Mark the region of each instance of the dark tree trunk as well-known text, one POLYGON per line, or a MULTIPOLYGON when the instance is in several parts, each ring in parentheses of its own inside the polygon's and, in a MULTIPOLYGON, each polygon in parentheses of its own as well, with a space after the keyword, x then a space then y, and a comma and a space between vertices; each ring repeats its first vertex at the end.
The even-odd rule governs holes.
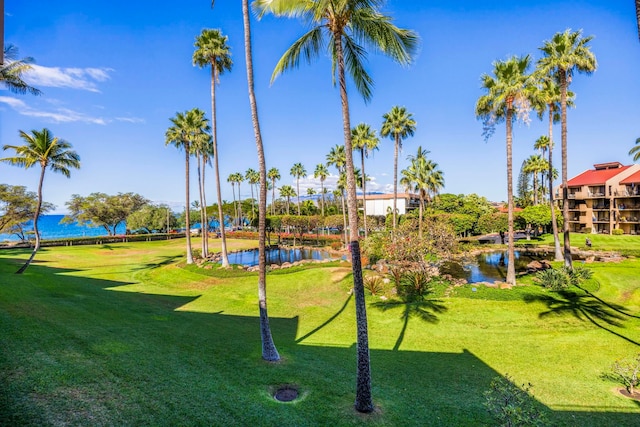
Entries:
POLYGON ((262 345, 262 359, 269 361, 279 361, 280 357, 272 338, 267 309, 266 278, 266 255, 265 246, 266 224, 266 166, 259 122, 256 100, 254 90, 253 67, 252 61, 250 21, 248 0, 242 0, 246 65, 248 88, 252 119, 255 137, 259 167, 260 183, 260 195, 258 224, 259 244, 259 276, 258 283, 260 326, 262 345))
POLYGON ((552 102, 549 106, 549 149, 549 156, 548 160, 549 166, 549 186, 550 208, 554 241, 554 261, 562 261, 563 259, 559 240, 557 220, 555 212, 555 205, 553 191, 553 165, 552 161, 553 143, 553 121, 554 105, 552 102))
POLYGON ((354 285, 353 290, 355 296, 357 337, 357 377, 355 407, 357 411, 365 413, 372 412, 374 408, 372 399, 370 361, 367 318, 362 269, 360 255, 358 224, 358 215, 356 193, 356 183, 353 163, 350 118, 342 46, 342 40, 338 34, 334 41, 337 55, 338 72, 342 109, 346 159, 347 197, 347 203, 350 234, 350 247, 354 285))
POLYGON ((572 269, 572 258, 570 242, 568 199, 568 184, 567 161, 567 92, 568 88, 567 75, 566 71, 560 69, 561 109, 561 126, 562 178, 563 202, 563 219, 564 241, 564 263, 566 267, 572 269))
POLYGON ((397 205, 397 177, 398 161, 400 138, 396 133, 395 137, 394 160, 394 189, 393 210, 392 214, 393 222, 393 230, 396 230, 397 221, 396 217, 397 205))
POLYGON ((512 118, 513 112, 511 103, 507 106, 506 125, 507 132, 506 139, 507 165, 507 176, 508 206, 508 260, 506 281, 508 284, 515 285, 516 281, 515 274, 514 239, 514 208, 513 193, 512 170, 512 118))
POLYGON ((190 150, 189 143, 185 141, 185 147, 184 145, 185 153, 185 187, 186 191, 185 220, 186 236, 187 264, 193 264, 194 260, 193 259, 191 244, 190 219, 190 208, 189 185, 189 164, 190 150))
POLYGON ((221 187, 219 168, 219 156, 217 144, 217 128, 215 86, 217 80, 217 76, 215 67, 212 63, 211 70, 211 81, 212 123, 212 136, 215 174, 216 178, 216 185, 218 209, 218 219, 220 228, 222 261, 221 267, 225 268, 229 266, 224 218, 222 206, 221 187))

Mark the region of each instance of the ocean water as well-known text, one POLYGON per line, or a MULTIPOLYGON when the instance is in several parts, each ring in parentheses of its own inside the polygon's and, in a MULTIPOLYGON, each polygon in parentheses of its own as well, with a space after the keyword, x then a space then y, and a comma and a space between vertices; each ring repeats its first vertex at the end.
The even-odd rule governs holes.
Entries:
MULTIPOLYGON (((100 226, 80 225, 76 223, 62 224, 59 222, 63 219, 64 215, 42 215, 38 221, 38 226, 42 239, 54 239, 80 237, 105 236, 108 234, 104 227, 100 226)), ((16 235, 0 234, 0 241, 17 241, 21 240, 16 235)), ((126 228, 126 224, 123 222, 116 227, 116 234, 125 234, 126 228)), ((33 230, 33 222, 31 221, 26 225, 25 230, 33 230)))

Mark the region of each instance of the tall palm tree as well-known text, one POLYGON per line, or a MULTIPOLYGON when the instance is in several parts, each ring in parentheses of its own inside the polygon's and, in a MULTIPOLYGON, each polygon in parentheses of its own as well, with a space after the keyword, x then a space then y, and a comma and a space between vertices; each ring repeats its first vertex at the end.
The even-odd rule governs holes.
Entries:
POLYGON ((206 166, 211 164, 210 159, 213 154, 212 141, 211 135, 208 133, 203 133, 193 144, 193 151, 196 157, 197 163, 198 184, 200 201, 199 204, 202 237, 202 257, 208 257, 208 216, 206 211, 205 176, 206 166))
POLYGON ((382 2, 367 0, 342 0, 336 1, 314 0, 256 0, 255 4, 261 13, 269 12, 282 16, 299 17, 311 25, 311 29, 293 44, 284 54, 277 64, 273 74, 273 79, 287 69, 297 67, 301 58, 312 59, 317 57, 327 42, 331 53, 333 81, 338 83, 340 90, 344 137, 347 162, 346 167, 351 250, 357 323, 358 365, 355 409, 361 412, 372 412, 372 406, 368 335, 358 233, 356 186, 352 153, 351 129, 346 79, 346 71, 350 73, 356 88, 366 101, 371 98, 372 80, 364 68, 363 62, 367 46, 380 51, 403 64, 409 63, 418 38, 414 32, 396 27, 389 17, 379 12, 382 2))
POLYGON ((397 188, 398 156, 402 146, 402 140, 414 134, 416 127, 416 123, 411 113, 408 113, 405 107, 394 106, 389 113, 383 115, 384 121, 381 130, 381 137, 389 137, 393 139, 395 143, 394 152, 394 191, 393 210, 392 214, 393 220, 393 229, 396 230, 397 221, 396 217, 397 211, 397 188))
POLYGON ((304 167, 301 163, 295 163, 291 169, 290 172, 291 175, 296 178, 297 199, 297 203, 298 215, 299 217, 301 215, 300 206, 300 196, 299 181, 301 177, 306 177, 307 175, 306 169, 304 167))
POLYGON ((549 40, 545 41, 540 49, 544 56, 538 61, 537 66, 539 73, 552 79, 557 79, 560 87, 561 125, 562 185, 563 196, 564 262, 566 267, 572 268, 572 264, 570 243, 568 190, 567 183, 568 179, 567 166, 567 109, 568 89, 575 72, 589 74, 593 73, 597 67, 597 62, 594 53, 590 50, 589 43, 593 38, 592 36, 582 37, 582 31, 572 31, 568 29, 561 33, 557 33, 549 40))
POLYGON ((241 206, 240 185, 244 179, 244 175, 240 172, 236 172, 229 175, 228 181, 232 182, 232 187, 234 184, 238 186, 238 201, 235 206, 236 226, 241 226, 242 222, 242 210, 241 206))
MULTIPOLYGON (((563 259, 558 232, 558 228, 555 210, 555 205, 553 191, 554 172, 553 161, 553 150, 555 146, 553 138, 553 124, 560 122, 561 118, 560 109, 561 94, 559 86, 557 82, 557 76, 541 76, 538 69, 535 74, 539 82, 537 90, 535 91, 534 104, 539 120, 542 120, 545 112, 548 112, 548 136, 544 139, 539 139, 533 147, 541 150, 543 154, 548 150, 548 187, 550 208, 552 220, 552 229, 554 237, 554 257, 555 261, 562 261, 563 259)), ((567 107, 574 107, 573 101, 575 97, 572 91, 567 91, 567 107)))
POLYGON ((426 199, 430 199, 431 194, 436 194, 444 185, 444 180, 442 172, 438 168, 437 164, 426 158, 427 151, 422 149, 419 145, 416 155, 407 157, 411 160, 410 166, 400 172, 402 176, 400 183, 409 191, 414 191, 418 193, 420 201, 419 204, 419 237, 422 238, 424 204, 426 199))
POLYGON ((189 188, 189 159, 192 153, 192 144, 196 144, 204 134, 208 134, 210 129, 204 112, 197 107, 184 113, 176 113, 175 117, 170 119, 172 126, 168 128, 165 134, 165 145, 173 144, 176 148, 185 150, 185 220, 187 251, 187 264, 193 264, 193 257, 191 245, 189 209, 190 205, 189 188))
POLYGON ((633 160, 636 161, 640 160, 640 138, 638 138, 637 140, 636 138, 635 146, 631 148, 628 154, 631 156, 632 154, 633 156, 633 160))
POLYGON ((250 186, 251 190, 252 206, 252 211, 251 216, 253 220, 254 217, 254 186, 258 185, 259 183, 259 173, 250 167, 245 173, 245 177, 250 186))
POLYGON ((482 88, 487 92, 478 99, 475 110, 478 118, 482 119, 485 129, 485 134, 487 138, 492 134, 492 130, 496 123, 506 122, 507 181, 508 205, 508 261, 506 283, 515 284, 514 247, 514 214, 512 156, 512 130, 513 122, 527 112, 530 107, 529 99, 533 90, 531 76, 527 73, 531 62, 530 55, 522 57, 514 56, 505 61, 497 61, 493 63, 494 68, 493 75, 483 74, 481 78, 482 88))
POLYGON ((10 44, 4 47, 4 61, 0 63, 0 85, 5 86, 10 92, 21 94, 30 93, 36 95, 40 95, 41 91, 27 84, 23 79, 23 75, 32 68, 33 58, 29 57, 18 59, 18 48, 10 44))
MULTIPOLYGON (((370 155, 373 151, 378 150, 379 141, 375 131, 367 124, 361 123, 352 129, 352 138, 353 148, 360 151, 361 157, 361 166, 363 179, 365 175, 365 164, 364 159, 370 155)), ((368 235, 367 226, 366 197, 366 182, 362 180, 361 185, 363 192, 363 224, 365 239, 368 235)))
POLYGON ((228 176, 227 181, 228 182, 232 185, 233 203, 234 209, 234 221, 235 223, 235 218, 237 218, 238 211, 235 194, 236 174, 237 173, 233 173, 228 176))
POLYGON ((531 174, 533 181, 533 204, 534 206, 539 204, 539 197, 540 190, 539 183, 538 179, 540 175, 548 170, 548 164, 546 160, 540 155, 532 155, 525 160, 523 170, 525 172, 531 174))
POLYGON ((226 71, 230 71, 232 67, 232 63, 230 49, 227 43, 228 37, 222 35, 221 31, 216 29, 204 29, 196 39, 195 46, 196 49, 193 55, 193 64, 201 67, 210 66, 211 72, 211 112, 212 134, 213 140, 212 144, 217 196, 218 214, 218 221, 220 226, 222 261, 222 267, 229 267, 224 216, 222 208, 221 184, 219 166, 219 154, 217 146, 217 133, 216 86, 219 82, 219 76, 226 71))
POLYGON ((321 163, 316 166, 314 173, 314 178, 320 179, 322 200, 321 214, 324 218, 325 212, 325 193, 324 182, 329 174, 328 168, 325 164, 321 163))
POLYGON ((268 170, 267 177, 271 180, 272 188, 272 215, 275 215, 275 204, 274 206, 275 199, 276 181, 282 178, 278 169, 274 167, 273 167, 268 170))
POLYGON ((286 214, 289 215, 290 213, 290 199, 291 197, 295 197, 297 193, 293 187, 289 185, 284 185, 279 189, 280 197, 286 198, 286 214))
POLYGON ((3 150, 11 149, 15 151, 15 156, 0 159, 0 161, 27 169, 39 163, 41 169, 37 193, 38 200, 34 214, 33 223, 35 238, 34 248, 28 260, 16 273, 21 274, 26 270, 34 258, 40 246, 40 234, 38 228, 38 221, 43 203, 42 190, 46 168, 48 168, 53 172, 58 172, 69 178, 71 168, 80 169, 80 157, 75 151, 71 150, 72 145, 66 141, 53 136, 50 131, 46 127, 42 131, 32 130, 31 135, 21 130, 19 134, 26 144, 21 146, 11 145, 4 145, 3 150))
POLYGON ((259 255, 259 272, 258 283, 260 326, 262 346, 262 358, 267 361, 280 361, 280 356, 273 341, 268 318, 266 286, 266 208, 267 176, 263 142, 260 127, 254 85, 249 4, 248 0, 242 0, 245 55, 249 99, 257 153, 260 178, 259 210, 258 215, 259 255))

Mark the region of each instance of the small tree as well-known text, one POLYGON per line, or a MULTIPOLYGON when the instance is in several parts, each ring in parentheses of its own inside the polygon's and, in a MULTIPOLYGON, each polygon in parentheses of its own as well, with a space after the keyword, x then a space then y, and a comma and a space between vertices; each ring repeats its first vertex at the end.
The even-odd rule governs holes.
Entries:
POLYGON ((611 370, 612 371, 608 376, 623 385, 629 394, 634 395, 636 387, 640 386, 640 352, 633 360, 625 359, 618 360, 612 365, 611 370))
POLYGON ((541 412, 536 408, 532 394, 530 392, 532 384, 523 384, 521 389, 516 386, 509 375, 506 373, 504 377, 497 377, 491 382, 490 389, 484 393, 485 399, 484 405, 487 409, 498 421, 500 426, 510 427, 521 426, 546 426, 548 423, 541 412))

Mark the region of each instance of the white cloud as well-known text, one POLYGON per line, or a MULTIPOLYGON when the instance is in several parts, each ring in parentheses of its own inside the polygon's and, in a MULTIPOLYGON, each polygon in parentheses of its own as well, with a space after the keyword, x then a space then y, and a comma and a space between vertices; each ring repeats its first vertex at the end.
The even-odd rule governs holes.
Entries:
POLYGON ((145 120, 141 118, 133 117, 116 117, 115 120, 118 121, 132 123, 145 123, 145 120))
POLYGON ((96 82, 104 82, 110 78, 109 73, 114 69, 106 68, 73 68, 45 67, 37 65, 32 65, 32 69, 25 75, 25 79, 31 86, 58 87, 85 90, 93 92, 100 92, 97 87, 96 82))
POLYGON ((26 104, 22 101, 18 99, 10 97, 0 96, 0 103, 4 103, 8 105, 14 109, 17 110, 21 108, 26 108, 26 104))
POLYGON ((51 111, 37 110, 31 107, 21 100, 10 97, 0 97, 0 103, 6 104, 20 114, 26 116, 43 118, 58 123, 79 122, 104 125, 108 122, 104 118, 94 117, 66 108, 57 108, 51 111))

